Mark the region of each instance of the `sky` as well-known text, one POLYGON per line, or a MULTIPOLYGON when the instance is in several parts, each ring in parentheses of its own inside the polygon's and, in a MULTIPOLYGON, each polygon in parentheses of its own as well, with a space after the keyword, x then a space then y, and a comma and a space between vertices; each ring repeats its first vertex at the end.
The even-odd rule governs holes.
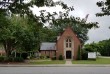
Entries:
MULTIPOLYGON (((98 0, 60 0, 62 1, 68 5, 69 6, 74 6, 74 8, 75 10, 71 12, 70 11, 70 15, 72 15, 76 17, 85 18, 86 15, 89 14, 89 16, 87 20, 87 22, 96 22, 100 23, 98 24, 100 27, 101 28, 94 29, 94 28, 90 30, 89 30, 88 34, 89 40, 85 43, 97 42, 102 40, 109 39, 110 37, 110 29, 108 27, 110 26, 109 22, 110 23, 109 19, 110 21, 110 16, 98 17, 95 16, 95 14, 101 11, 100 9, 96 4, 96 2, 100 1, 98 0)), ((61 7, 58 6, 54 8, 47 8, 46 9, 51 12, 52 11, 57 11, 57 12, 61 10, 61 7)), ((38 8, 34 8, 34 11, 32 12, 39 14, 38 12, 38 8)), ((59 0, 55 0, 53 1, 57 1, 59 0)), ((45 8, 41 8, 41 9, 45 9, 45 8)))
POLYGON ((74 6, 75 10, 75 11, 72 12, 71 15, 75 15, 73 16, 84 18, 88 13, 89 15, 89 16, 87 20, 87 22, 99 22, 99 24, 97 24, 101 27, 100 28, 94 29, 94 28, 88 31, 90 32, 88 32, 89 40, 86 42, 89 43, 90 43, 94 41, 95 42, 101 41, 102 40, 109 39, 110 37, 110 29, 108 27, 110 26, 109 22, 110 24, 110 16, 98 17, 95 16, 95 14, 101 11, 100 9, 96 4, 96 2, 100 1, 98 0, 63 0, 64 2, 71 6, 74 6))

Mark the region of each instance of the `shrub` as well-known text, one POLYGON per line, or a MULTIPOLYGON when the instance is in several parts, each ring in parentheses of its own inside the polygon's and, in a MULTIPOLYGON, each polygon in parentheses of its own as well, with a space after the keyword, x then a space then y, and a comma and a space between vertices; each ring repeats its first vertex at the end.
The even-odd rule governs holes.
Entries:
POLYGON ((4 57, 2 56, 0 56, 0 62, 3 62, 4 61, 4 57))
POLYGON ((13 62, 13 57, 4 57, 4 62, 13 62))
POLYGON ((88 53, 86 52, 82 54, 82 60, 87 60, 88 58, 88 53))
POLYGON ((61 55, 59 55, 59 60, 63 60, 63 56, 61 55))
POLYGON ((45 57, 49 58, 51 57, 47 56, 45 57))
POLYGON ((81 60, 81 50, 79 45, 77 53, 77 60, 81 60))
POLYGON ((7 57, 7 61, 12 62, 13 62, 13 57, 7 57))
POLYGON ((50 59, 55 60, 56 60, 56 56, 54 56, 50 59))
POLYGON ((27 59, 28 55, 28 53, 22 53, 21 56, 23 59, 27 59))
POLYGON ((23 62, 25 60, 21 57, 17 57, 12 60, 15 62, 23 62))
POLYGON ((4 62, 23 62, 25 60, 21 57, 4 57, 3 63, 4 62))
POLYGON ((42 54, 40 57, 40 59, 44 59, 45 58, 42 54))

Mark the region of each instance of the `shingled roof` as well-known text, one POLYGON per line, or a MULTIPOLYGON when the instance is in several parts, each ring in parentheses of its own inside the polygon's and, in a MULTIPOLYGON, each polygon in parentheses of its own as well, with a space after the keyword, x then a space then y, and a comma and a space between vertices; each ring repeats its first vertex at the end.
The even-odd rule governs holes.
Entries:
POLYGON ((40 48, 40 50, 56 50, 55 48, 55 44, 57 43, 49 42, 42 42, 40 48))

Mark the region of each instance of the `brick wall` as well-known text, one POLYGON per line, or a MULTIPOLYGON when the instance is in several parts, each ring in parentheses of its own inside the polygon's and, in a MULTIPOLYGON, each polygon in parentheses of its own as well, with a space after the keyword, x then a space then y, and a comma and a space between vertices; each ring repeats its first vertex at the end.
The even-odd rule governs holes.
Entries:
POLYGON ((76 60, 77 56, 78 46, 80 45, 80 41, 76 35, 69 26, 66 30, 65 28, 65 30, 58 40, 56 46, 57 51, 56 52, 56 56, 58 60, 59 55, 63 55, 61 56, 65 57, 64 52, 64 41, 67 37, 71 37, 73 41, 73 46, 75 47, 71 50, 74 50, 73 55, 74 53, 74 55, 73 59, 76 60))

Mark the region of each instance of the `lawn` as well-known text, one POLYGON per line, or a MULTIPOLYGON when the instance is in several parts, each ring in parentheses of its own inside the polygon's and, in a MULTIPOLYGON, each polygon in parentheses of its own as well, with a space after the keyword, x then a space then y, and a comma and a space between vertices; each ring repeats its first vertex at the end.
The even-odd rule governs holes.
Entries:
POLYGON ((95 60, 84 60, 72 61, 73 64, 110 64, 110 58, 98 58, 95 60))
POLYGON ((41 60, 37 60, 33 62, 29 62, 29 64, 65 64, 65 61, 63 60, 47 60, 41 61, 43 60, 39 61, 41 60))

